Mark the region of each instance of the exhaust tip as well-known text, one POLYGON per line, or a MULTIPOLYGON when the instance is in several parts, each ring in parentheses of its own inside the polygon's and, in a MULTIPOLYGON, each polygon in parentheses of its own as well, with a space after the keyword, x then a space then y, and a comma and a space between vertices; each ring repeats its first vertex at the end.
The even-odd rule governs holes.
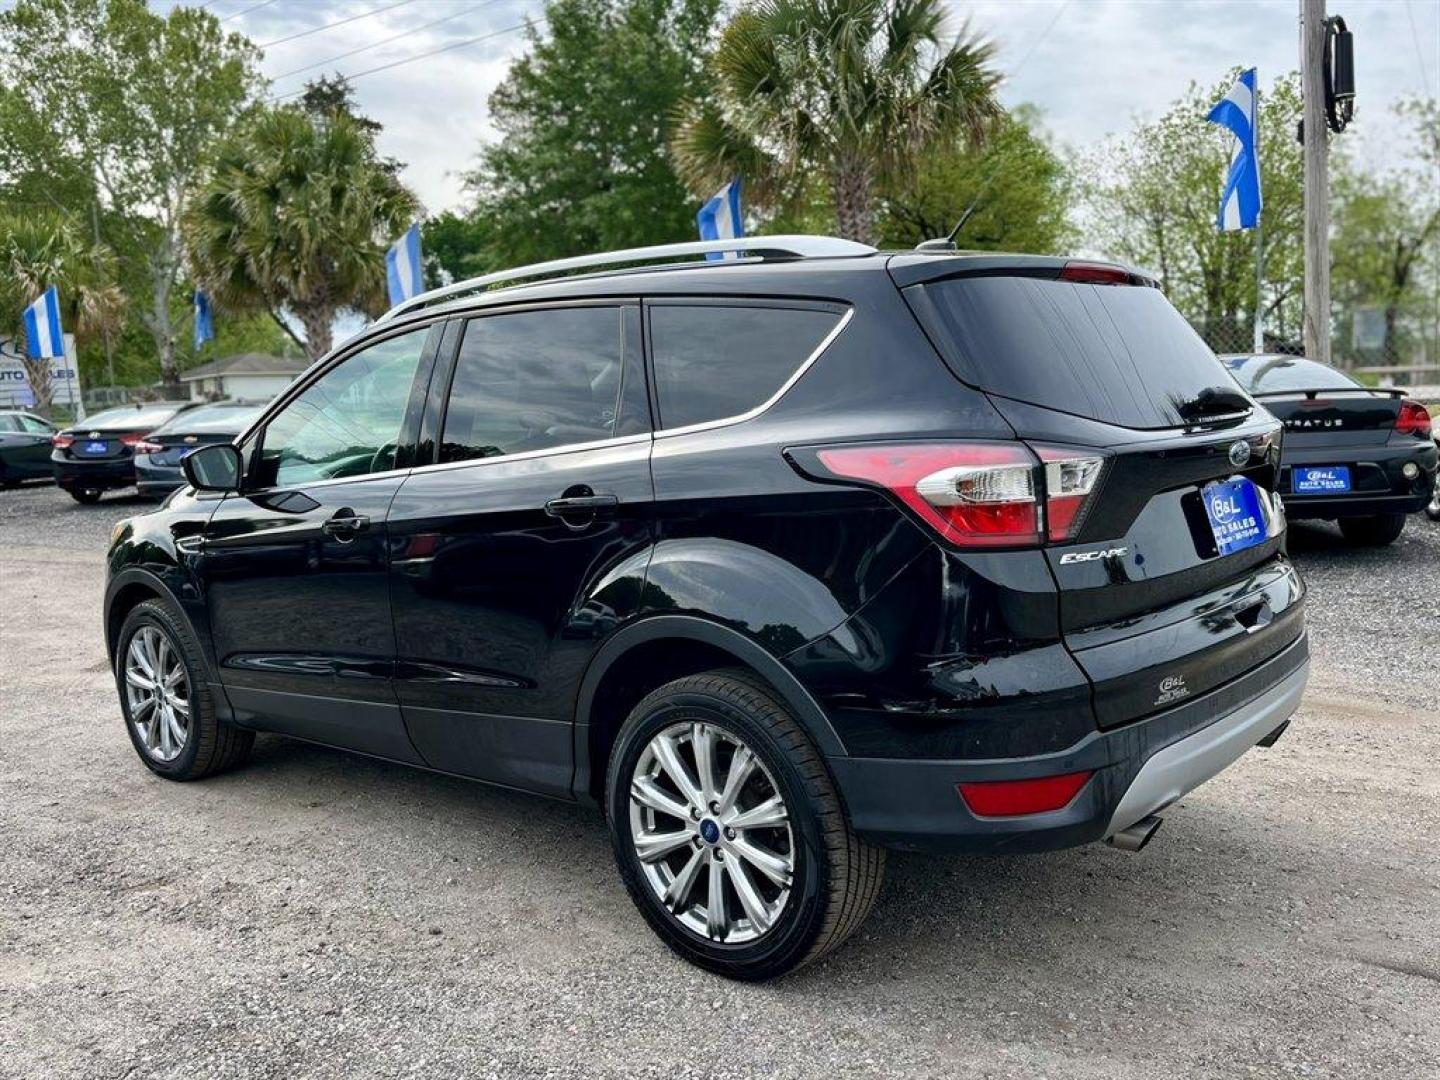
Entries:
POLYGON ((1141 850, 1149 843, 1161 826, 1163 819, 1157 815, 1150 815, 1106 838, 1106 843, 1120 850, 1133 853, 1141 850))

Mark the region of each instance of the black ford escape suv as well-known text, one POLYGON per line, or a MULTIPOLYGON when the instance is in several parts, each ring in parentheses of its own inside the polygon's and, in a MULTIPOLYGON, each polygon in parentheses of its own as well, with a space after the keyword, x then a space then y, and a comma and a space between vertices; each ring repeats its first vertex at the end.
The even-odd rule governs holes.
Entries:
POLYGON ((731 977, 766 979, 826 953, 860 925, 880 890, 885 848, 1036 852, 1104 839, 1133 850, 1150 838, 1162 809, 1288 724, 1308 675, 1300 580, 1287 559, 1277 485, 1280 425, 1245 396, 1151 281, 1121 267, 1023 256, 888 253, 825 238, 776 237, 616 253, 615 263, 736 248, 742 260, 639 266, 483 290, 504 280, 600 265, 592 256, 475 280, 410 301, 307 372, 236 441, 186 458, 187 486, 158 510, 117 525, 103 612, 127 729, 145 765, 167 779, 196 779, 243 760, 258 729, 604 808, 624 884, 655 931, 683 957, 731 977))

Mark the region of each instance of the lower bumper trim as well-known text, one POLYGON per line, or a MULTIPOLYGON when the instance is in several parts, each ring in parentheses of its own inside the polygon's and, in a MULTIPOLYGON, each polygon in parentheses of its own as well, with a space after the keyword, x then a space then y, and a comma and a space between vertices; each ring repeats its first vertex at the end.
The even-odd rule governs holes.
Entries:
POLYGON ((1286 723, 1298 706, 1310 672, 1308 659, 1302 666, 1260 697, 1194 734, 1160 750, 1148 758, 1123 795, 1110 820, 1105 834, 1113 835, 1174 802, 1237 760, 1241 755, 1286 723))

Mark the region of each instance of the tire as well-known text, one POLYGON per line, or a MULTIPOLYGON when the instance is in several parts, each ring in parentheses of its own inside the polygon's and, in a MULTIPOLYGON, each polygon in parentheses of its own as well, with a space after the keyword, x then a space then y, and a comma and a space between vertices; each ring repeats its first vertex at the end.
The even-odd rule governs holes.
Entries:
POLYGON ((1346 540, 1352 544, 1362 546, 1387 546, 1399 537, 1405 524, 1407 515, 1398 512, 1360 517, 1343 517, 1338 520, 1338 524, 1346 540))
POLYGON ((705 969, 738 980, 763 981, 799 968, 839 946, 867 917, 882 887, 885 852, 855 837, 829 772, 816 746, 772 689, 745 670, 721 670, 677 679, 651 693, 634 708, 619 732, 607 776, 606 808, 617 865, 633 900, 652 928, 676 954, 705 969), (664 787, 680 811, 690 806, 656 752, 658 736, 672 737, 692 786, 699 778, 695 753, 697 725, 714 754, 712 794, 721 794, 744 747, 759 762, 729 808, 711 801, 704 817, 686 820, 650 809, 631 793, 636 781, 664 787), (640 831, 662 841, 686 831, 689 839, 662 860, 642 861, 635 847, 636 821, 640 831), (772 806, 777 794, 787 815, 783 824, 719 828, 722 822, 772 806), (727 856, 717 910, 736 917, 717 935, 709 931, 711 877, 727 856), (787 890, 756 868, 787 851, 790 865, 787 890), (675 911, 660 896, 668 874, 670 890, 689 880, 675 911), (738 887, 742 877, 752 904, 746 904, 738 887), (687 876, 692 860, 700 866, 687 876))
POLYGON ((103 493, 100 489, 90 488, 83 488, 79 489, 68 489, 72 498, 79 503, 86 505, 92 505, 99 502, 103 493))
MULTIPOLYGON (((125 727, 142 762, 158 775, 177 782, 201 779, 242 763, 249 755, 255 734, 220 719, 205 677, 206 668, 199 644, 188 624, 165 601, 153 600, 140 603, 126 616, 118 636, 114 668, 125 727), (173 656, 184 676, 183 697, 189 714, 183 739, 171 739, 167 730, 163 737, 148 738, 157 709, 137 705, 136 698, 145 694, 130 687, 128 668, 133 664, 132 647, 138 636, 153 644, 157 637, 165 643, 165 663, 173 656)), ((171 711, 183 718, 178 706, 171 711)), ((143 665, 136 664, 137 671, 143 675, 143 665)))
POLYGON ((1425 512, 1430 521, 1440 522, 1440 470, 1437 471, 1432 490, 1432 496, 1425 508, 1425 512))

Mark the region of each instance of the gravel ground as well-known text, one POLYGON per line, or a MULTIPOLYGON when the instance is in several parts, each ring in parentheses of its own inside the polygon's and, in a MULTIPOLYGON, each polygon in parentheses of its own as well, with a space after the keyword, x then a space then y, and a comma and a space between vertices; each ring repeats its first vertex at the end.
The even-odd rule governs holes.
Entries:
POLYGON ((1170 810, 1158 840, 1137 857, 1100 846, 1040 857, 893 857, 883 898, 863 933, 820 965, 766 987, 730 984, 675 961, 646 928, 617 881, 600 821, 588 812, 282 740, 262 738, 249 768, 198 785, 165 784, 136 763, 122 728, 97 624, 102 550, 112 522, 146 504, 110 498, 90 509, 42 486, 0 496, 0 1077, 388 1076, 685 1077, 904 1075, 1002 1077, 1418 1077, 1440 1076, 1440 797, 1440 677, 1431 657, 1440 605, 1440 529, 1417 517, 1394 548, 1356 553, 1328 526, 1295 526, 1292 548, 1308 583, 1315 662, 1312 689, 1285 740, 1244 760, 1170 810))

